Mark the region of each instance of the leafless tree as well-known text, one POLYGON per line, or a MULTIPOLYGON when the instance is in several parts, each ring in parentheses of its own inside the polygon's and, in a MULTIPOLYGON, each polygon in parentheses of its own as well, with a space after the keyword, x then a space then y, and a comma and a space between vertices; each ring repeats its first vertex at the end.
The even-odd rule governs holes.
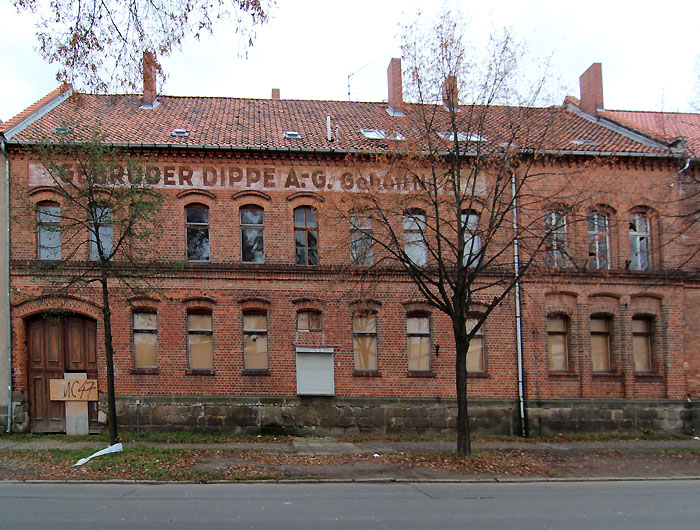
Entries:
MULTIPOLYGON (((405 27, 403 52, 406 93, 412 101, 387 118, 374 154, 354 154, 349 158, 362 189, 338 200, 330 210, 336 220, 344 216, 351 229, 350 253, 362 288, 369 289, 386 269, 402 270, 413 282, 427 303, 450 318, 456 347, 457 451, 463 455, 471 452, 467 402, 467 363, 471 344, 494 309, 511 294, 516 297, 522 276, 544 268, 576 267, 566 235, 567 226, 574 220, 574 205, 582 198, 573 191, 577 171, 548 164, 546 154, 555 143, 556 124, 566 111, 560 107, 535 107, 545 94, 546 76, 539 76, 534 83, 526 84, 521 71, 529 67, 518 43, 508 31, 492 34, 487 42, 468 44, 465 29, 454 14, 445 10, 434 24, 416 23, 405 27)), ((429 344, 409 344, 409 354, 419 359, 430 357, 429 344)))
MULTIPOLYGON (((239 34, 244 45, 252 45, 257 26, 266 22, 274 1, 268 0, 130 0, 126 1, 108 0, 89 2, 78 0, 49 1, 45 0, 12 0, 18 11, 29 11, 38 13, 37 35, 39 52, 45 60, 58 66, 57 81, 73 84, 76 89, 97 92, 113 92, 120 89, 131 91, 139 89, 141 77, 141 60, 144 51, 150 51, 156 58, 167 56, 182 45, 184 39, 190 36, 197 38, 204 33, 211 33, 216 24, 225 20, 227 32, 239 34)), ((164 79, 160 66, 156 61, 159 78, 164 79)))
POLYGON ((82 131, 63 126, 59 129, 63 139, 38 143, 33 154, 41 165, 41 180, 50 199, 31 203, 25 189, 16 182, 18 196, 23 198, 23 207, 18 214, 18 219, 30 219, 37 234, 38 258, 32 265, 35 274, 45 282, 43 288, 35 296, 41 298, 60 298, 66 295, 82 294, 101 300, 104 329, 108 392, 108 419, 111 445, 118 441, 118 434, 115 402, 111 310, 111 301, 116 290, 125 290, 146 297, 153 291, 153 279, 174 264, 162 265, 154 251, 161 232, 157 214, 164 200, 145 161, 108 146, 98 128, 82 131))

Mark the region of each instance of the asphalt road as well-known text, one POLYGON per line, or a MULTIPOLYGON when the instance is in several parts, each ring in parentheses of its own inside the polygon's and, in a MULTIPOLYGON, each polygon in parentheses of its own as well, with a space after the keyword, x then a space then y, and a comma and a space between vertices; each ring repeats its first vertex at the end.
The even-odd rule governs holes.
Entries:
POLYGON ((62 484, 0 483, 0 528, 69 530, 126 529, 140 530, 220 528, 304 530, 319 528, 346 529, 517 529, 651 529, 670 528, 679 529, 700 527, 700 480, 674 481, 544 482, 526 483, 425 483, 261 484, 192 485, 188 484, 145 485, 139 484, 62 484))

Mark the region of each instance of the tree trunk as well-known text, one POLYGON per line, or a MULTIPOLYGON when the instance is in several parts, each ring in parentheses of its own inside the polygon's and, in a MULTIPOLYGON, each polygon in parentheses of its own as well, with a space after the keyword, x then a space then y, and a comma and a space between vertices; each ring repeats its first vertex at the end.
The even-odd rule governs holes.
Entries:
POLYGON ((455 317, 453 320, 456 350, 456 387, 458 411, 457 422, 457 453, 460 455, 471 455, 471 449, 470 428, 468 414, 467 383, 466 355, 469 345, 467 340, 466 325, 466 318, 455 317))
POLYGON ((113 355, 111 325, 111 313, 109 301, 108 278, 106 271, 103 266, 101 273, 101 279, 103 310, 103 319, 106 359, 108 394, 107 398, 108 404, 108 421, 110 445, 113 445, 119 442, 116 411, 114 380, 113 355))

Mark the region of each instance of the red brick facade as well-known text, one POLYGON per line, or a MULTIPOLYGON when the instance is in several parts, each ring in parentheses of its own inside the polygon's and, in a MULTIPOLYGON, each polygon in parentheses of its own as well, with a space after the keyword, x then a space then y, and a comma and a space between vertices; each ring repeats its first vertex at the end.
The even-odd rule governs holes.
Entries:
MULTIPOLYGON (((209 260, 192 263, 157 280, 157 288, 150 297, 133 298, 129 292, 116 290, 112 309, 117 395, 122 396, 211 397, 237 399, 297 396, 298 350, 332 350, 333 394, 338 398, 402 398, 447 399, 455 397, 455 349, 450 320, 426 304, 409 278, 399 271, 386 271, 368 292, 348 270, 350 227, 333 215, 330 205, 359 184, 344 155, 245 150, 181 149, 151 146, 148 153, 159 172, 166 200, 158 218, 164 231, 157 250, 164 260, 187 260, 186 208, 193 205, 208 211, 209 260), (353 320, 359 303, 371 308, 376 319, 377 370, 358 370, 354 359, 353 320), (318 265, 295 264, 294 211, 307 206, 318 214, 318 265), (264 210, 264 263, 241 263, 241 208, 252 206, 264 210), (188 314, 211 315, 212 367, 192 369, 188 352, 188 314), (156 313, 157 361, 154 367, 134 367, 134 312, 156 313), (412 372, 407 365, 407 316, 429 317, 430 369, 412 372), (245 369, 245 314, 266 315, 266 329, 257 331, 256 337, 267 342, 267 368, 245 369), (320 330, 298 331, 298 314, 308 312, 320 315, 320 330)), ((566 209, 570 221, 565 239, 575 267, 535 269, 522 283, 524 396, 525 400, 679 400, 700 398, 700 294, 695 278, 676 273, 695 265, 686 263, 698 234, 677 229, 678 217, 687 206, 679 199, 678 164, 674 157, 645 158, 644 154, 622 157, 578 154, 550 157, 541 167, 549 176, 534 187, 537 194, 558 197, 565 188, 572 202, 555 206, 566 209), (590 271, 585 265, 589 257, 586 214, 590 211, 605 211, 609 219, 608 244, 610 268, 590 271), (642 212, 648 221, 650 270, 631 271, 630 213, 642 212), (566 324, 567 367, 553 371, 549 355, 547 318, 557 316, 566 324), (610 364, 605 371, 594 371, 591 348, 591 316, 607 321, 610 364), (648 371, 635 367, 633 320, 648 322, 651 359, 648 371)), ((31 271, 37 257, 36 228, 27 219, 15 218, 11 224, 13 389, 29 394, 26 324, 29 318, 54 308, 97 320, 98 379, 101 393, 107 387, 99 293, 84 291, 58 303, 32 300, 47 288, 45 280, 31 271)), ((469 373, 469 397, 516 402, 518 395, 515 301, 512 293, 489 317, 483 330, 484 371, 469 373)), ((37 176, 36 163, 20 145, 9 144, 12 212, 20 213, 25 195, 36 203, 56 200, 37 176)), ((483 303, 498 293, 486 291, 478 295, 483 303)))

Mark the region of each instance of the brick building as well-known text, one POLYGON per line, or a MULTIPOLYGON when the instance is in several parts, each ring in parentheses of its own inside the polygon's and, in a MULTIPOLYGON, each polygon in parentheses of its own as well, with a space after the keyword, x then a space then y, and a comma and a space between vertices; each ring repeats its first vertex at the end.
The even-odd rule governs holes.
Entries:
MULTIPOLYGON (((454 341, 449 319, 424 302, 414 284, 399 267, 387 267, 373 281, 370 294, 356 287, 350 269, 370 225, 350 224, 331 209, 367 186, 399 194, 413 186, 377 168, 371 183, 353 164, 353 156, 368 159, 413 135, 409 120, 413 106, 402 101, 400 63, 393 60, 389 70, 388 103, 281 100, 276 92, 270 100, 157 96, 150 80, 142 95, 70 97, 70 89, 57 91, 1 127, 10 171, 10 212, 18 213, 25 195, 39 207, 39 225, 12 216, 10 249, 13 416, 15 430, 64 431, 64 405, 48 398, 48 380, 77 372, 97 379, 101 395, 106 389, 101 304, 98 294, 86 290, 59 300, 39 298, 49 286, 33 267, 45 260, 90 260, 90 246, 74 248, 45 216, 62 207, 31 148, 46 139, 60 141, 62 128, 99 120, 107 142, 148 159, 166 200, 158 217, 164 229, 157 251, 165 261, 186 261, 185 266, 159 277, 157 293, 140 297, 115 287, 113 313, 116 388, 121 424, 157 429, 198 428, 252 431, 277 424, 292 432, 417 432, 455 427, 454 341), (38 243, 42 238, 60 242, 48 251, 38 243)), ((492 108, 486 132, 494 140, 511 114, 551 127, 548 145, 525 145, 516 155, 547 177, 534 182, 531 192, 552 199, 550 207, 529 214, 541 232, 551 232, 540 264, 522 279, 520 299, 511 292, 491 314, 472 344, 468 360, 470 413, 474 426, 488 432, 517 432, 523 412, 530 431, 636 429, 691 430, 697 423, 700 392, 700 302, 692 244, 697 238, 692 225, 677 229, 689 209, 687 152, 674 141, 592 117, 585 97, 555 109, 492 108), (576 204, 556 204, 557 190, 577 196, 576 204), (516 325, 517 306, 522 310, 520 334, 516 325)), ((473 303, 474 312, 495 294, 486 288, 473 303)), ((91 429, 98 429, 98 403, 90 404, 91 429)), ((481 142, 465 129, 468 141, 481 142)))

